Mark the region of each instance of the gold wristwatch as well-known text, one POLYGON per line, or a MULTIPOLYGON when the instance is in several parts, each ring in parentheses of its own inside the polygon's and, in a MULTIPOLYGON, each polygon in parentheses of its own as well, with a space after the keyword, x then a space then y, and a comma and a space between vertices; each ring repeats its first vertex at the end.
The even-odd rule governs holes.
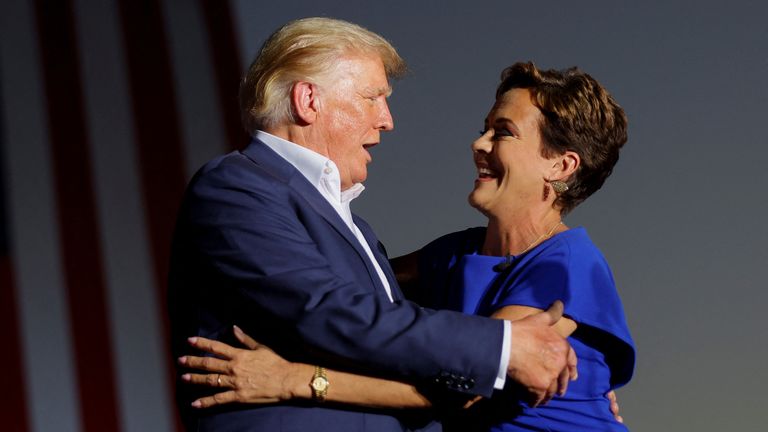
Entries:
POLYGON ((325 368, 319 366, 315 366, 315 371, 309 386, 312 388, 313 398, 314 399, 319 402, 324 402, 327 394, 328 388, 330 384, 327 377, 325 368))

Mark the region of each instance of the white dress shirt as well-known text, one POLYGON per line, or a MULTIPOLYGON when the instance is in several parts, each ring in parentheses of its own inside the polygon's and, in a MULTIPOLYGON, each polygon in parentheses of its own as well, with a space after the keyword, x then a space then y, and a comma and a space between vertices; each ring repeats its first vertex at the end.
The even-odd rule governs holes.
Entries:
POLYGON ((378 262, 375 258, 366 240, 354 223, 349 203, 363 192, 364 187, 360 182, 341 192, 341 183, 339 171, 335 163, 328 158, 304 147, 262 131, 257 131, 255 137, 260 140, 290 163, 304 176, 333 207, 361 245, 375 269, 386 291, 390 301, 393 301, 390 285, 378 262))
MULTIPOLYGON (((350 202, 362 193, 364 187, 360 182, 342 192, 339 172, 335 163, 327 157, 299 145, 262 131, 257 131, 254 137, 261 141, 291 164, 304 176, 333 207, 354 235, 367 254, 385 288, 390 301, 393 301, 391 288, 378 262, 375 258, 366 240, 353 221, 350 206, 350 202)), ((502 352, 494 388, 500 389, 504 387, 510 354, 511 322, 504 320, 504 332, 502 352)))

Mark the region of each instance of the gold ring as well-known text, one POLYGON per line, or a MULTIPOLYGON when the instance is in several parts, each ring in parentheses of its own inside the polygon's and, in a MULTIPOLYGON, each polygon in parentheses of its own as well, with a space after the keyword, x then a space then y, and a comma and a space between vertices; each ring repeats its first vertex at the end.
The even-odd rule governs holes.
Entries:
POLYGON ((219 375, 217 379, 218 385, 218 386, 222 386, 221 375, 219 375))

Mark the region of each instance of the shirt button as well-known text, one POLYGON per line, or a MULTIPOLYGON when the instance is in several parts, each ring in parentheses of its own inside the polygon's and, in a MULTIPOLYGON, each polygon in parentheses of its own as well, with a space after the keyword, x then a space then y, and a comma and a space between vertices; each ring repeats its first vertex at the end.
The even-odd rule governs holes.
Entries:
POLYGON ((324 173, 327 174, 331 174, 333 171, 334 170, 330 167, 325 167, 323 170, 324 173))

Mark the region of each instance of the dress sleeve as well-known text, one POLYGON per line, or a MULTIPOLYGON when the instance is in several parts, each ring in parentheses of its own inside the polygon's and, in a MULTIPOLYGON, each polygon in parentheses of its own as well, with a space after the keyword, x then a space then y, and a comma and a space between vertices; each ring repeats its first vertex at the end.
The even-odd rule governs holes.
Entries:
POLYGON ((494 287, 496 308, 512 305, 519 305, 545 309, 558 299, 564 302, 564 314, 576 322, 581 331, 589 332, 600 345, 594 347, 604 353, 612 372, 613 385, 622 385, 630 380, 634 367, 634 345, 627 326, 622 306, 610 268, 600 252, 586 237, 575 233, 568 237, 550 240, 546 245, 521 258, 521 262, 509 273, 499 278, 494 287))

